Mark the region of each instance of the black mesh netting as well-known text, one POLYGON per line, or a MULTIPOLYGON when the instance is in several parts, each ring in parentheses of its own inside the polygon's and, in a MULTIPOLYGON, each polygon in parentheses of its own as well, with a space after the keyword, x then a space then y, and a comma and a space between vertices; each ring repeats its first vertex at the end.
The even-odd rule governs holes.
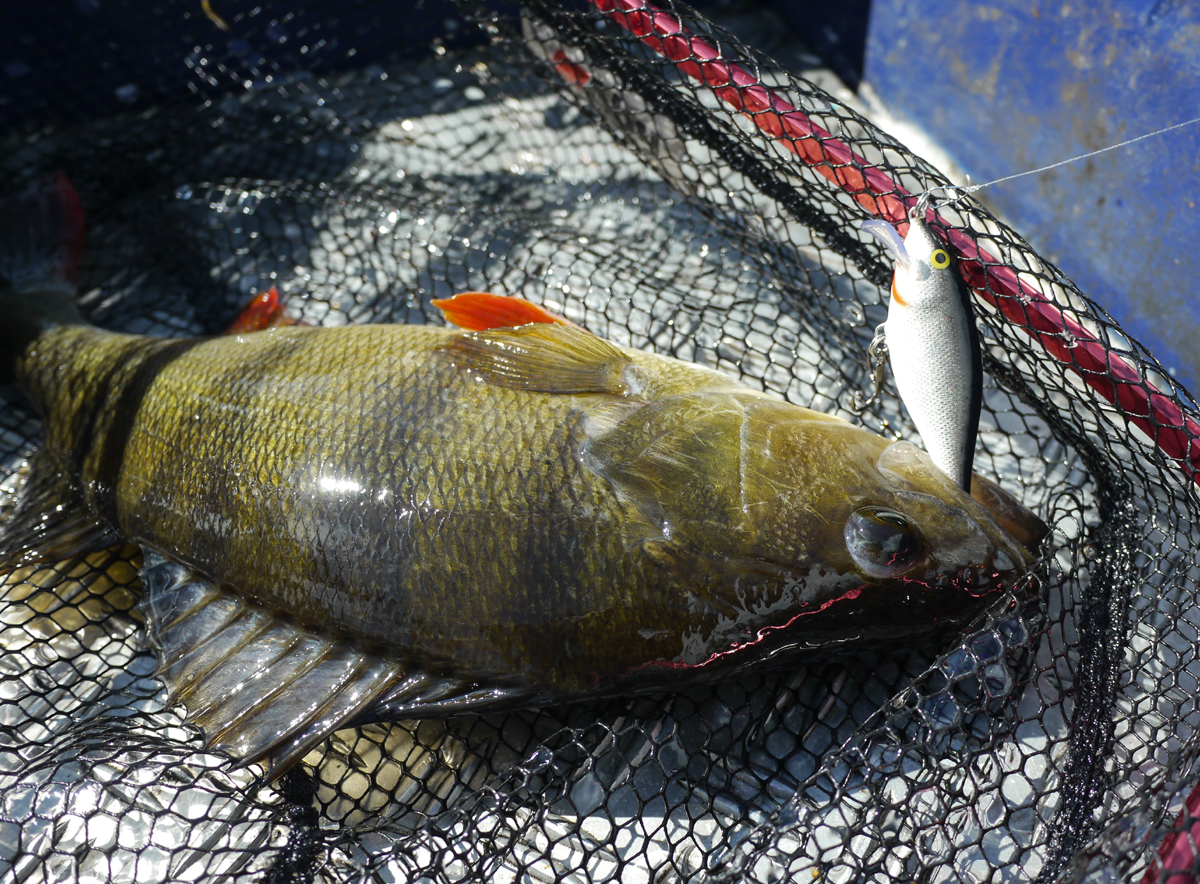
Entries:
MULTIPOLYGON (((166 701, 137 613, 139 551, 129 546, 7 575, 0 614, 0 862, 8 880, 517 881, 856 881, 1159 880, 1159 867, 1191 869, 1197 714, 1196 404, 1108 316, 976 203, 940 210, 975 296, 988 376, 976 468, 1014 492, 1055 529, 1039 568, 962 634, 920 651, 864 651, 664 696, 480 717, 375 725, 339 732, 275 784, 202 748, 198 735, 166 701)), ((857 228, 869 216, 900 220, 907 197, 945 179, 872 124, 683 6, 616 0, 434 12, 442 36, 406 57, 386 56, 388 38, 414 26, 399 4, 236 5, 106 3, 93 39, 97 80, 118 85, 113 106, 89 97, 99 87, 10 62, 9 131, 0 154, 3 188, 62 169, 80 190, 89 229, 80 282, 85 315, 106 328, 171 335, 220 331, 251 294, 276 285, 291 315, 314 324, 440 321, 429 300, 468 289, 524 295, 616 342, 714 366, 750 384, 896 437, 916 435, 892 389, 861 417, 851 411, 854 392, 870 387, 865 353, 892 273, 884 253, 857 228), (121 20, 187 22, 184 41, 118 39, 121 20)), ((36 418, 13 390, 0 414, 1 517, 11 512, 39 434, 36 418)), ((95 0, 38 32, 88 45, 95 0)), ((46 44, 38 56, 51 61, 67 49, 46 44)))

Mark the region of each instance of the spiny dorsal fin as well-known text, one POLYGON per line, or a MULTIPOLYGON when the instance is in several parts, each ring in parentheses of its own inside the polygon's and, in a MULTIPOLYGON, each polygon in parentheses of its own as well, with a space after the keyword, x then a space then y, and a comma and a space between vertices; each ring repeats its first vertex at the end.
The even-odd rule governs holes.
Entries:
POLYGON ((458 335, 443 347, 455 364, 498 386, 534 392, 573 394, 578 393, 605 393, 625 397, 638 395, 637 383, 628 369, 633 365, 630 357, 616 347, 584 330, 563 325, 532 324, 524 326, 458 335))

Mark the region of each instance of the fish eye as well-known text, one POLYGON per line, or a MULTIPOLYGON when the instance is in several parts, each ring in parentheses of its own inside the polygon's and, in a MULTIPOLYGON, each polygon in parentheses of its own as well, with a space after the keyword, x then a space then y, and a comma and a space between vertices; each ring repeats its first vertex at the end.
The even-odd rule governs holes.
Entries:
POLYGON ((948 253, 942 249, 936 249, 931 253, 930 261, 933 267, 939 269, 944 269, 949 266, 950 262, 948 253))
POLYGON ((925 543, 920 531, 908 517, 887 508, 870 506, 860 508, 851 513, 844 527, 844 538, 853 562, 867 575, 878 578, 894 577, 911 569, 924 555, 925 543))

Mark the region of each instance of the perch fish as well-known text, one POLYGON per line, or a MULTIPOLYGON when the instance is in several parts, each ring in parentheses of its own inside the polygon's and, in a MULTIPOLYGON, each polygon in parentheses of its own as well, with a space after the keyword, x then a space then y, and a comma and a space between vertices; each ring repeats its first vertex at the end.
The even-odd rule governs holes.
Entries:
POLYGON ((955 487, 915 445, 890 442, 842 420, 777 400, 710 369, 614 345, 580 328, 549 321, 500 328, 507 316, 530 317, 528 302, 480 296, 500 313, 478 321, 479 331, 425 326, 278 327, 208 338, 163 339, 104 331, 83 321, 73 305, 71 275, 81 246, 82 220, 73 191, 63 177, 31 188, 2 209, 0 367, 26 391, 42 418, 44 446, 33 460, 26 496, 0 544, 0 571, 124 538, 146 551, 144 612, 163 680, 211 745, 243 761, 267 760, 276 775, 338 727, 365 720, 441 715, 636 691, 714 678, 797 651, 896 640, 956 623, 1029 568, 1044 525, 997 489, 982 504, 955 487))

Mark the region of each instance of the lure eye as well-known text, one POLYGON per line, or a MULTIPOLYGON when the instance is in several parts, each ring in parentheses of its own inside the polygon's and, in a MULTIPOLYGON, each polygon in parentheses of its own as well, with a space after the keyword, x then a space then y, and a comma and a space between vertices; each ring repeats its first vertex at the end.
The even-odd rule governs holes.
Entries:
POLYGON ((849 516, 844 529, 844 538, 849 552, 855 564, 871 577, 886 578, 902 574, 911 569, 924 556, 925 544, 921 533, 914 523, 905 516, 887 508, 870 506, 857 509, 849 516))
POLYGON ((944 269, 948 267, 950 263, 950 259, 948 254, 945 250, 937 249, 931 253, 930 262, 935 269, 944 269))

